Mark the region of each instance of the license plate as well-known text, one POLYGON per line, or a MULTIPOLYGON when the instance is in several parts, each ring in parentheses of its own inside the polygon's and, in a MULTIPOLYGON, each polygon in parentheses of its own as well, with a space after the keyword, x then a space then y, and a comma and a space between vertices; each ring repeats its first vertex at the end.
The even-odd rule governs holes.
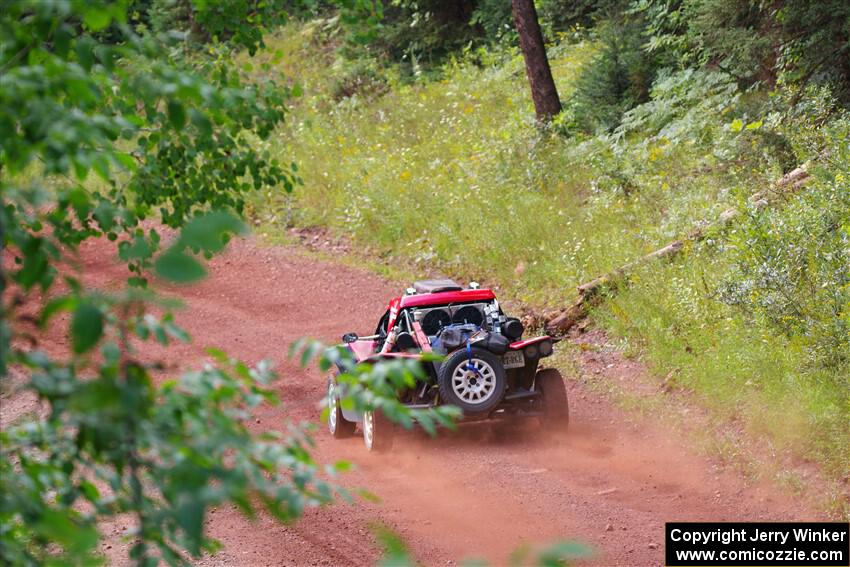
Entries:
POLYGON ((511 351, 506 353, 502 356, 502 360, 504 368, 508 369, 513 368, 523 367, 525 365, 524 358, 522 351, 511 351))

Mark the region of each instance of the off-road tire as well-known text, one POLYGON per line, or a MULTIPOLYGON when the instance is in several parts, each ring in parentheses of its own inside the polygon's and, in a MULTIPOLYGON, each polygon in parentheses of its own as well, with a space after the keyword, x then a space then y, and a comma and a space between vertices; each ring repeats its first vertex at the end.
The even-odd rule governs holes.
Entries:
POLYGON ((364 413, 362 425, 364 442, 369 451, 378 453, 387 452, 392 448, 394 439, 394 424, 379 410, 364 413))
POLYGON ((347 438, 353 436, 356 428, 357 423, 346 420, 342 413, 338 397, 335 392, 336 385, 333 377, 329 377, 327 391, 328 423, 328 428, 332 436, 337 439, 347 438))
POLYGON ((474 376, 476 384, 471 385, 469 378, 460 375, 465 373, 461 366, 467 364, 470 357, 465 348, 460 348, 448 356, 441 366, 438 377, 438 386, 441 401, 446 404, 453 405, 461 409, 465 415, 472 416, 486 414, 492 411, 502 401, 506 386, 506 374, 500 358, 486 350, 472 347, 471 356, 474 365, 482 372, 481 377, 474 376), (485 380, 481 384, 487 390, 480 401, 475 400, 476 393, 475 389, 481 379, 485 380))
POLYGON ((539 420, 546 428, 557 428, 563 430, 567 428, 569 421, 569 406, 566 386, 563 378, 558 370, 553 368, 549 368, 538 371, 535 378, 535 390, 541 393, 542 413, 539 420))

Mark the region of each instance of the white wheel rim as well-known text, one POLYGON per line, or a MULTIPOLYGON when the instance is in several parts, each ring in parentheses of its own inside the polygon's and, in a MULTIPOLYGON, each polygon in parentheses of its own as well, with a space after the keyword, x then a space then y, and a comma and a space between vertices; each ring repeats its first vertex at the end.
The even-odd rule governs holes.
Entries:
POLYGON ((328 419, 328 423, 329 429, 332 434, 336 432, 338 421, 338 402, 335 395, 335 389, 333 381, 331 381, 328 390, 328 406, 329 410, 328 419))
POLYGON ((490 399, 496 393, 496 377, 494 369, 486 361, 476 358, 465 360, 456 367, 452 376, 451 385, 454 392, 461 401, 470 404, 480 404, 490 399))
POLYGON ((373 445, 374 435, 374 415, 371 411, 365 413, 363 419, 363 429, 364 441, 367 448, 371 450, 373 445))

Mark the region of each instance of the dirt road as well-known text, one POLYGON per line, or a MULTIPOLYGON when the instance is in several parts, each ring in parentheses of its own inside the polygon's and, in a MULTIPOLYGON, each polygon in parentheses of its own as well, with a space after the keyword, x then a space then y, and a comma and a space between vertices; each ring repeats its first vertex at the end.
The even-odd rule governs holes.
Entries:
MULTIPOLYGON (((223 552, 203 560, 204 565, 369 565, 379 557, 369 525, 381 521, 403 534, 418 559, 428 565, 450 565, 469 557, 483 557, 495 564, 506 564, 510 551, 523 544, 537 545, 563 539, 579 539, 596 547, 595 565, 661 565, 665 520, 739 520, 816 518, 813 513, 764 489, 755 488, 688 449, 689 440, 648 420, 637 421, 592 393, 581 380, 569 380, 572 410, 571 432, 564 441, 541 439, 536 423, 508 427, 470 426, 435 439, 404 433, 389 456, 367 455, 360 438, 334 442, 322 426, 318 433, 316 455, 319 460, 349 459, 358 467, 343 479, 346 485, 366 488, 381 497, 381 504, 340 505, 313 510, 293 526, 280 526, 265 518, 250 523, 229 507, 212 512, 209 527, 225 544, 223 552)), ((187 303, 178 321, 191 332, 195 343, 168 351, 172 363, 191 368, 206 359, 203 348, 214 345, 245 361, 274 360, 283 379, 277 384, 284 406, 261 410, 257 429, 283 429, 287 421, 317 421, 326 378, 316 369, 304 371, 285 359, 287 344, 304 335, 335 342, 343 331, 367 332, 398 287, 369 273, 307 258, 293 249, 261 247, 249 240, 236 242, 226 254, 211 261, 211 276, 199 285, 169 290, 187 303)), ((125 274, 106 243, 92 243, 85 248, 86 268, 98 286, 118 286, 125 274)), ((635 363, 592 352, 574 364, 600 380, 623 380, 622 372, 638 372, 635 363)))

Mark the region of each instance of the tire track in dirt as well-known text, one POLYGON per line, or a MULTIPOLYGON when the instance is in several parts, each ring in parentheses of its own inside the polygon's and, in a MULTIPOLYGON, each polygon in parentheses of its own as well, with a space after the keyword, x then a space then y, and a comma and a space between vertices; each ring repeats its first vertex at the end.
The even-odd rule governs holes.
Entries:
MULTIPOLYGON (((234 509, 220 508, 210 513, 209 528, 224 544, 223 551, 200 562, 204 565, 370 565, 379 557, 369 525, 380 521, 401 532, 418 559, 427 565, 446 565, 470 557, 483 557, 498 565, 507 563, 509 553, 522 544, 538 545, 563 539, 579 539, 597 548, 594 565, 661 565, 663 560, 663 523, 674 520, 787 520, 819 517, 809 509, 768 489, 753 486, 688 449, 688 439, 647 420, 636 421, 575 380, 569 380, 572 426, 566 438, 545 437, 534 422, 468 425, 432 440, 421 433, 404 433, 397 438, 395 451, 385 456, 368 455, 359 437, 335 442, 321 425, 314 454, 319 461, 351 460, 358 468, 341 479, 345 485, 369 489, 383 500, 379 503, 341 504, 310 511, 294 525, 280 526, 264 516, 252 522, 243 518, 234 509)), ((167 349, 146 345, 146 356, 162 357, 176 368, 192 368, 207 360, 204 348, 213 345, 249 363, 271 358, 282 377, 276 386, 284 404, 261 409, 254 428, 284 430, 288 422, 317 421, 326 378, 316 369, 303 370, 285 358, 289 342, 306 335, 334 343, 345 330, 368 332, 399 287, 369 273, 302 256, 296 249, 259 246, 251 239, 234 242, 226 254, 211 261, 211 276, 196 286, 165 288, 169 294, 182 298, 187 306, 176 318, 193 336, 194 343, 167 349)), ((106 288, 118 286, 126 275, 124 267, 114 262, 114 248, 104 241, 85 244, 83 256, 90 284, 106 288)), ((125 545, 109 551, 110 557, 121 558, 125 545)))

